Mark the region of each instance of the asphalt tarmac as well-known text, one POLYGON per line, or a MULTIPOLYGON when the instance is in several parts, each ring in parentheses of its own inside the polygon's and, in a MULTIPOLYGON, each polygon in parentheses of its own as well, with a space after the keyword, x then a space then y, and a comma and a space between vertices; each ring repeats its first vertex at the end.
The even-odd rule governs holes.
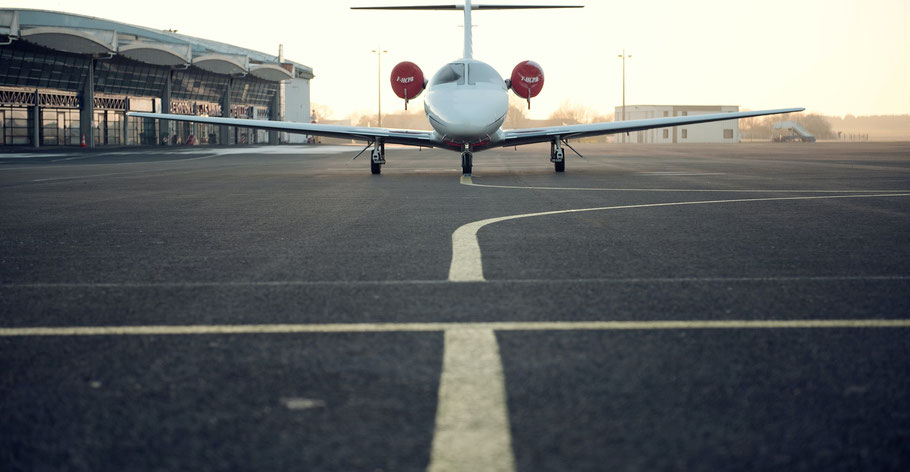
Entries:
POLYGON ((578 144, 584 159, 570 156, 564 174, 555 174, 545 145, 486 151, 475 156, 473 177, 462 178, 457 153, 389 147, 381 176, 370 175, 366 156, 351 162, 358 146, 200 147, 0 152, 0 470, 269 470, 356 471, 465 470, 574 471, 587 470, 910 470, 910 143, 818 143, 660 146, 578 144))

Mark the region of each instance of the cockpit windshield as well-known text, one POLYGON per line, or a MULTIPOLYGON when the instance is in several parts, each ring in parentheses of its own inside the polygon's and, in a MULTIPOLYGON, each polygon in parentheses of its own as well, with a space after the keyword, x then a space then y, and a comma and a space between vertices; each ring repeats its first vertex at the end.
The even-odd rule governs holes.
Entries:
POLYGON ((431 84, 436 85, 453 83, 457 85, 475 85, 479 83, 488 83, 499 84, 504 83, 502 79, 494 69, 485 63, 480 62, 456 63, 448 64, 439 70, 431 80, 431 84))
POLYGON ((468 64, 468 84, 473 85, 479 83, 492 83, 499 84, 503 83, 503 79, 499 75, 493 68, 486 64, 481 62, 476 62, 468 64))
POLYGON ((454 83, 458 85, 465 85, 465 64, 461 63, 450 63, 439 70, 432 79, 431 83, 437 85, 441 84, 454 83))

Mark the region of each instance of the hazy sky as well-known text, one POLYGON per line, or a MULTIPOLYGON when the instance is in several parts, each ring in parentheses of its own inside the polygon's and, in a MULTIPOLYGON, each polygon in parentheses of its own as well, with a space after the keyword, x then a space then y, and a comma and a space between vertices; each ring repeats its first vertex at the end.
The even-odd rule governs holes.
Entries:
MULTIPOLYGON (((584 4, 584 10, 483 11, 474 13, 474 58, 488 62, 506 78, 519 61, 533 59, 546 71, 544 91, 532 103, 531 116, 544 117, 566 100, 609 114, 621 101, 621 61, 617 56, 624 49, 633 56, 627 64, 627 104, 740 105, 744 110, 800 106, 811 112, 835 115, 910 114, 910 0, 763 0, 759 1, 701 0, 574 1, 570 0, 478 0, 473 3, 584 4)), ((348 10, 350 6, 444 4, 453 0, 318 0, 198 1, 49 0, 1 1, 0 6, 60 10, 160 29, 174 28, 183 33, 275 54, 283 42, 286 58, 314 67, 311 101, 328 106, 337 117, 357 111, 375 112, 377 95, 377 45, 390 52, 382 57, 383 112, 402 109, 404 103, 392 94, 388 76, 395 63, 406 60, 415 62, 431 77, 440 66, 462 56, 461 12, 384 12, 348 10)), ((423 107, 419 98, 412 106, 423 107)))

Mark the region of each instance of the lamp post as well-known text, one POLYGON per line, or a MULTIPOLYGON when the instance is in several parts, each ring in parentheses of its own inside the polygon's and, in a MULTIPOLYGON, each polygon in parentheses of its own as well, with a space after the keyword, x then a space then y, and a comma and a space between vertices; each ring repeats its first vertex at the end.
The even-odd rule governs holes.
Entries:
POLYGON ((382 127, 381 122, 381 64, 381 53, 388 53, 388 51, 377 48, 376 50, 372 50, 371 52, 377 54, 377 60, 378 70, 377 74, 378 88, 378 127, 382 127))
MULTIPOLYGON (((618 58, 622 58, 622 121, 626 121, 625 85, 626 76, 625 69, 625 63, 627 58, 631 58, 631 55, 627 55, 624 48, 622 54, 617 56, 618 58)), ((625 142, 625 137, 623 137, 623 142, 625 142)))

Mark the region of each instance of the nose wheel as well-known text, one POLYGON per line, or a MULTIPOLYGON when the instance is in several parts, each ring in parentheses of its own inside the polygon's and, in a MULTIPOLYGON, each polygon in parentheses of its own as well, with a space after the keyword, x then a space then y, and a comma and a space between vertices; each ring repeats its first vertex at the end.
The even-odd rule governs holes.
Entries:
POLYGON ((467 151, 462 153, 462 169, 464 175, 471 175, 472 171, 473 152, 467 151))

